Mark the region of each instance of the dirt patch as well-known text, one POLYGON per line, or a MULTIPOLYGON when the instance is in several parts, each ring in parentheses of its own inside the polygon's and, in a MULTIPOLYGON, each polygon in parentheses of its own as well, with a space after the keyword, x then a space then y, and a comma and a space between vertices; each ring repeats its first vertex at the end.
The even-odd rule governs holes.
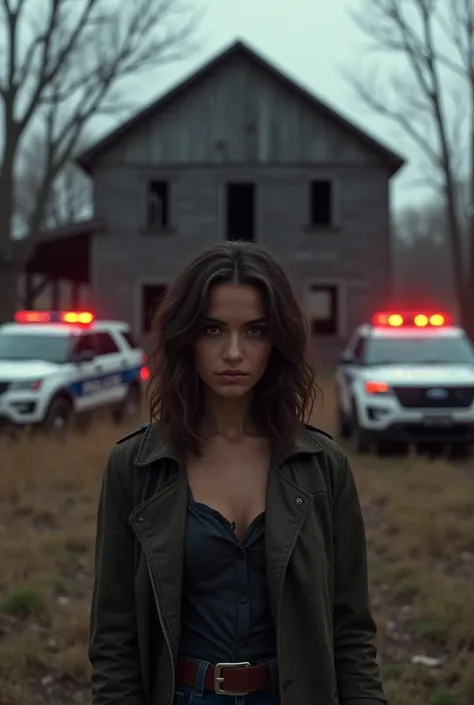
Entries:
MULTIPOLYGON (((96 509, 99 486, 107 454, 118 436, 123 435, 130 429, 99 425, 86 437, 74 434, 59 444, 43 438, 0 441, 0 654, 0 705, 87 705, 90 701, 87 649, 96 509)), ((474 705, 474 475, 472 464, 458 464, 415 458, 396 460, 370 458, 351 458, 362 501, 368 539, 372 601, 379 629, 378 642, 384 682, 390 705, 474 705)), ((325 395, 315 412, 315 423, 328 431, 334 431, 334 401, 331 383, 325 385, 325 395)))

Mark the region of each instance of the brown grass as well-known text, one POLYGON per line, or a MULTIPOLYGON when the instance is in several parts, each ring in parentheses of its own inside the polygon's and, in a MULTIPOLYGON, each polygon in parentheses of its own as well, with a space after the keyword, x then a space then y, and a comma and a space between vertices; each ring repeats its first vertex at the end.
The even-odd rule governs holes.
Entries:
MULTIPOLYGON (((89 703, 87 651, 89 605, 92 576, 92 554, 98 487, 106 456, 117 437, 129 431, 102 424, 85 436, 75 435, 60 443, 43 438, 0 441, 0 705, 63 705, 89 703)), ((395 461, 372 457, 368 459, 352 458, 365 514, 370 552, 372 599, 379 627, 380 660, 390 705, 474 705, 474 474, 468 468, 413 458, 395 461), (439 666, 415 665, 411 659, 419 655, 437 658, 439 666)), ((315 411, 315 423, 328 431, 334 432, 334 402, 331 384, 325 384, 325 399, 315 411)))

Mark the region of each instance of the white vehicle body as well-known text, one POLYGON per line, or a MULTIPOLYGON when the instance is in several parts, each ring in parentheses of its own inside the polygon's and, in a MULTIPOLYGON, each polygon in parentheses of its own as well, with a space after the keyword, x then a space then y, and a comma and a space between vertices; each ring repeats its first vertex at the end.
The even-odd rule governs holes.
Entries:
POLYGON ((17 425, 39 425, 51 420, 55 426, 61 419, 48 419, 53 406, 63 408, 63 416, 68 405, 71 416, 106 408, 119 412, 125 411, 124 406, 131 397, 132 391, 135 407, 139 401, 142 382, 146 377, 145 356, 144 351, 135 345, 127 323, 114 321, 93 321, 88 325, 59 322, 13 322, 0 326, 0 424, 17 425))
POLYGON ((347 437, 352 436, 358 450, 365 450, 372 441, 455 443, 474 443, 474 351, 472 343, 462 329, 454 326, 427 327, 403 326, 395 328, 365 324, 356 330, 337 368, 336 384, 340 429, 340 434, 347 437))

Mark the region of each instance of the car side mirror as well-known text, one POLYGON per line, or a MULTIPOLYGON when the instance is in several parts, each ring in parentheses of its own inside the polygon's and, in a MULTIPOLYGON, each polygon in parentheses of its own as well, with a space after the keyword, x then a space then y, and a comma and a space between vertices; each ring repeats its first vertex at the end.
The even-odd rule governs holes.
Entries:
POLYGON ((353 354, 351 352, 345 351, 344 351, 340 357, 340 364, 345 365, 352 364, 356 364, 356 361, 353 354))

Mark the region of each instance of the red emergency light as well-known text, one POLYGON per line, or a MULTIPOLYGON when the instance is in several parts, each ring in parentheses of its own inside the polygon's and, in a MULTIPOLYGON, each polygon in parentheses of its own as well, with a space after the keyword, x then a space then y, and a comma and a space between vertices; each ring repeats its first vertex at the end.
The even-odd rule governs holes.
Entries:
POLYGON ((389 387, 387 383, 379 381, 365 381, 365 387, 367 394, 385 394, 389 392, 389 387))
POLYGON ((93 322, 95 318, 91 312, 83 311, 35 311, 23 310, 15 313, 14 318, 16 322, 23 323, 49 323, 54 322, 87 325, 93 322))
POLYGON ((440 312, 378 312, 371 318, 371 324, 376 327, 385 328, 403 328, 407 327, 424 328, 436 328, 449 326, 452 322, 452 317, 448 314, 440 312))
POLYGON ((145 382, 149 380, 150 378, 150 372, 147 362, 148 364, 148 355, 145 353, 143 353, 142 358, 142 366, 140 369, 140 379, 145 382))

